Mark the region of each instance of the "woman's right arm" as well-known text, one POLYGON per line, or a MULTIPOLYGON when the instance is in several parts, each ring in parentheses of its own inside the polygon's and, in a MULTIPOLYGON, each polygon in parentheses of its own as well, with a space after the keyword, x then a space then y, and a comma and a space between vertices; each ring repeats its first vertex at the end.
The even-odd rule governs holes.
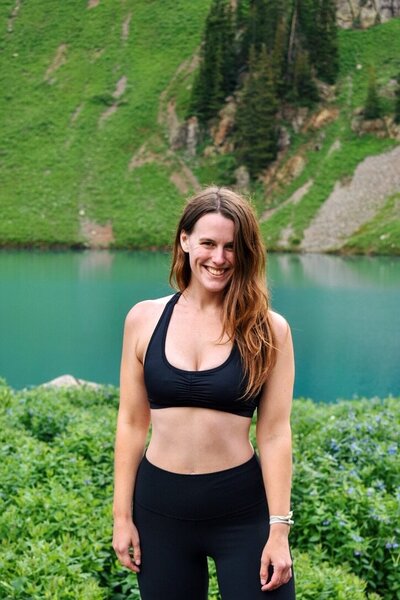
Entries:
POLYGON ((139 535, 132 518, 132 501, 137 469, 142 458, 150 423, 150 411, 144 382, 142 361, 139 357, 143 355, 141 346, 143 339, 143 304, 138 304, 132 308, 128 314, 125 322, 120 375, 120 397, 115 446, 114 499, 113 510, 114 520, 113 547, 121 564, 135 572, 139 572, 139 566, 141 561, 140 542, 139 535), (133 550, 133 555, 129 552, 133 550))

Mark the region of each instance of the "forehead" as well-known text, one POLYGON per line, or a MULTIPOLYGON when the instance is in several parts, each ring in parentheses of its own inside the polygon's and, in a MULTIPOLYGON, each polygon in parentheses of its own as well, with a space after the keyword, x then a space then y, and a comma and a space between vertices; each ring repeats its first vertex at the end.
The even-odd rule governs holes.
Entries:
POLYGON ((227 218, 219 213, 208 213, 199 218, 194 227, 192 232, 199 237, 203 237, 216 239, 220 237, 228 238, 231 242, 234 237, 234 223, 231 219, 227 218))

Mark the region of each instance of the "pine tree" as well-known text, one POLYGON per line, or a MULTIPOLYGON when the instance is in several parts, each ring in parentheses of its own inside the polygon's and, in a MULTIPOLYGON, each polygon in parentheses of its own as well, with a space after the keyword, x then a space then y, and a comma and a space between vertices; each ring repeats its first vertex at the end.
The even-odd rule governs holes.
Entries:
POLYGON ((247 27, 249 15, 250 7, 251 0, 238 0, 236 8, 236 13, 235 17, 236 29, 239 30, 247 27))
POLYGON ((284 97, 287 89, 288 79, 288 61, 287 63, 288 55, 287 49, 288 47, 288 33, 286 20, 282 17, 277 26, 272 53, 272 66, 277 94, 280 98, 284 97))
POLYGON ((334 0, 322 0, 319 17, 318 30, 320 41, 315 62, 317 73, 320 78, 328 83, 334 83, 338 74, 339 68, 338 46, 336 16, 336 6, 334 0))
POLYGON ((400 124, 400 74, 397 79, 398 87, 397 85, 396 94, 395 108, 394 119, 395 123, 400 124))
POLYGON ((250 48, 254 48, 257 53, 260 53, 263 45, 266 45, 268 50, 272 50, 274 42, 276 29, 283 12, 282 4, 282 0, 250 0, 248 12, 247 24, 245 33, 242 43, 241 54, 244 64, 248 64, 250 48))
POLYGON ((318 77, 329 83, 334 83, 338 73, 339 66, 335 0, 297 0, 298 16, 298 33, 297 37, 301 48, 308 50, 311 64, 315 69, 318 77))
POLYGON ((382 114, 382 110, 381 103, 380 99, 378 95, 375 69, 371 67, 369 75, 368 88, 366 100, 364 108, 364 118, 370 120, 379 118, 382 114))
POLYGON ((277 150, 277 131, 275 121, 275 116, 277 109, 277 102, 271 60, 264 45, 258 58, 255 58, 255 50, 253 49, 250 57, 251 69, 245 84, 238 106, 236 122, 236 135, 235 152, 238 160, 248 168, 251 177, 255 177, 276 158, 277 150))
POLYGON ((205 123, 215 116, 222 105, 226 96, 232 92, 236 84, 236 73, 237 69, 235 55, 235 37, 232 12, 227 0, 213 0, 206 22, 204 37, 202 46, 200 66, 193 88, 189 112, 192 115, 197 115, 200 121, 205 123))
POLYGON ((295 100, 303 105, 308 106, 318 101, 319 97, 318 91, 312 74, 312 70, 310 64, 308 51, 300 50, 296 53, 295 62, 293 68, 293 92, 295 100))

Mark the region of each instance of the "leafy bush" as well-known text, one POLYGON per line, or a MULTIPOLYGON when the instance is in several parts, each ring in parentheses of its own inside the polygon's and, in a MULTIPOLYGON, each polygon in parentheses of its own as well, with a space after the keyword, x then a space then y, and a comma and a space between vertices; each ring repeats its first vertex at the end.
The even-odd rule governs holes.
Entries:
POLYGON ((376 398, 341 402, 331 405, 317 405, 309 401, 295 402, 293 423, 295 459, 292 502, 296 516, 296 525, 293 529, 293 544, 319 560, 321 556, 337 565, 347 564, 351 571, 368 582, 368 591, 377 592, 385 598, 398 598, 400 594, 400 581, 398 575, 400 529, 399 518, 399 496, 400 473, 398 466, 398 453, 400 405, 398 399, 390 398, 383 401, 376 398))
MULTIPOLYGON (((15 393, 0 380, 0 443, 2 448, 0 500, 0 597, 10 600, 29 600, 33 598, 103 600, 140 600, 136 576, 120 567, 111 546, 112 528, 112 466, 117 392, 116 388, 33 389, 15 393), (29 422, 28 410, 35 414, 29 422)), ((355 600, 370 600, 380 597, 394 599, 399 593, 395 564, 398 540, 398 497, 395 492, 399 476, 396 468, 399 421, 399 401, 374 399, 343 402, 335 405, 317 405, 309 401, 295 401, 293 418, 295 461, 293 500, 296 522, 291 535, 294 557, 298 600, 342 600, 350 597, 355 600), (377 589, 379 596, 370 593, 377 589)), ((210 600, 218 600, 218 590, 214 567, 210 560, 210 600)))

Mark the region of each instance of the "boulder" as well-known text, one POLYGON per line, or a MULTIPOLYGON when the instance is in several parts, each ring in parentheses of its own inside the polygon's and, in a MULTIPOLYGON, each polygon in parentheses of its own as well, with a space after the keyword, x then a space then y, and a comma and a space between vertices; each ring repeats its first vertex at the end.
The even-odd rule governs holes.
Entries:
POLYGON ((101 384, 80 379, 74 376, 69 374, 58 376, 58 377, 45 383, 41 384, 42 387, 53 387, 57 388, 64 387, 68 387, 87 386, 96 389, 102 387, 101 384))

